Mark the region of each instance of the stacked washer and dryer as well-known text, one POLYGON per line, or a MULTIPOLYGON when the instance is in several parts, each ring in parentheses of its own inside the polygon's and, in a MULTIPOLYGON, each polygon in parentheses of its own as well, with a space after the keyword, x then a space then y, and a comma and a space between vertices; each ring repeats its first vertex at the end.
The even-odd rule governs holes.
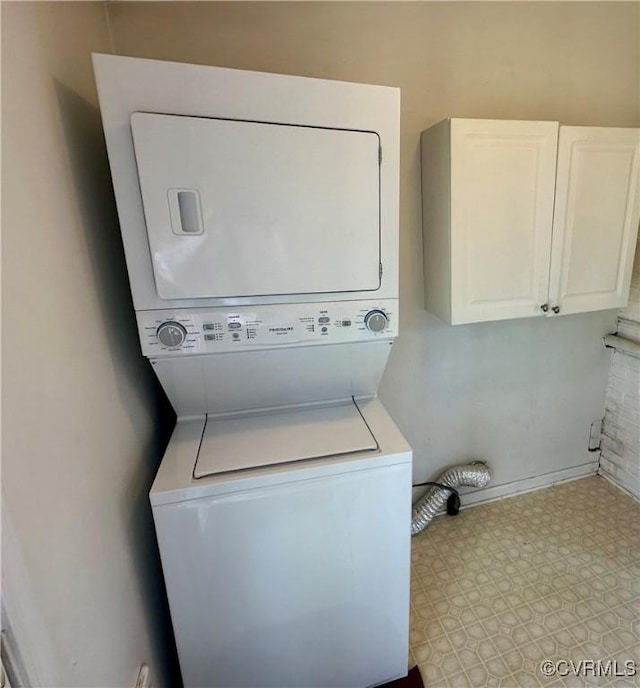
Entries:
POLYGON ((399 90, 393 88, 97 54, 93 56, 102 116, 141 345, 177 414, 177 423, 150 495, 182 677, 186 687, 365 687, 407 674, 412 451, 375 395, 398 329, 399 90))

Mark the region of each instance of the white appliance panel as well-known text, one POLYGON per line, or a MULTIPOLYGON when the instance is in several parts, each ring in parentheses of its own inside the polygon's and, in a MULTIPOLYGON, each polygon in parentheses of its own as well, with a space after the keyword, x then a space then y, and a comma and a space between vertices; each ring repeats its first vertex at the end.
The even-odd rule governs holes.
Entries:
POLYGON ((373 132, 198 117, 176 116, 136 112, 130 119, 157 293, 164 299, 176 299, 370 291, 380 288, 380 137, 373 132))
POLYGON ((329 346, 286 347, 197 356, 180 356, 152 359, 153 368, 178 417, 229 412, 349 398, 356 396, 375 396, 392 346, 392 340, 377 341, 329 346))
POLYGON ((360 688, 387 681, 407 674, 410 541, 409 535, 411 462, 407 461, 382 468, 356 471, 251 490, 240 488, 222 495, 154 507, 154 517, 185 688, 205 686, 281 688, 289 687, 360 688))
POLYGON ((353 401, 311 408, 299 407, 293 410, 269 412, 231 417, 208 417, 200 445, 193 477, 198 478, 217 473, 309 459, 377 449, 378 445, 353 401))
MULTIPOLYGON (((193 472, 207 418, 205 414, 178 418, 176 425, 150 492, 152 507, 236 492, 240 489, 250 490, 275 485, 319 478, 372 468, 381 468, 403 462, 411 463, 411 449, 395 424, 376 397, 353 399, 380 447, 378 452, 360 452, 286 464, 280 464, 238 472, 217 473, 203 478, 195 478, 193 472)), ((316 403, 312 406, 318 407, 323 403, 316 403)))
POLYGON ((252 349, 266 349, 290 346, 363 342, 394 338, 398 335, 397 300, 326 302, 315 304, 297 304, 211 309, 179 309, 138 312, 137 316, 140 338, 144 354, 153 359, 168 356, 234 352, 252 349), (161 327, 172 323, 182 329, 183 337, 175 342, 164 343, 158 335, 161 327))

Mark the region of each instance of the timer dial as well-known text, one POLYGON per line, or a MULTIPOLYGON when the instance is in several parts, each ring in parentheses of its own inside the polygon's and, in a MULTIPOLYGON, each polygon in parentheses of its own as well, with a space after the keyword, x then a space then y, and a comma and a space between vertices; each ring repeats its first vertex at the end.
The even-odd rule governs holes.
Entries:
POLYGON ((167 347, 172 348, 181 346, 185 341, 187 332, 183 325, 173 321, 167 321, 159 326, 156 333, 157 337, 161 344, 167 347))
POLYGON ((365 315, 364 322, 367 329, 373 332, 382 332, 386 327, 388 323, 388 316, 383 311, 375 309, 375 310, 370 311, 365 315))

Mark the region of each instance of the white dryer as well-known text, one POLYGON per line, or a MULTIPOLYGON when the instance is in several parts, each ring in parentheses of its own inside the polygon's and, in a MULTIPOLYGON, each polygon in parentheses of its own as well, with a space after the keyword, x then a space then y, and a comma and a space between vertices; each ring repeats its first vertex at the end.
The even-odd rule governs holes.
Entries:
POLYGON ((411 450, 375 396, 398 326, 398 220, 399 90, 391 88, 95 54, 94 67, 141 344, 179 417, 150 496, 184 685, 188 687, 272 686, 362 687, 379 684, 407 674, 411 485, 411 450))

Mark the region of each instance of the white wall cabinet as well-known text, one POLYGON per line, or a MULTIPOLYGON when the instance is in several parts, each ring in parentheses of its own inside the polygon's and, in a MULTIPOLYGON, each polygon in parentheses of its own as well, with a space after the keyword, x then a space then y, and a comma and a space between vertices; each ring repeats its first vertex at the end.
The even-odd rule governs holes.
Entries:
POLYGON ((640 210, 639 166, 640 158, 640 137, 638 129, 565 127, 553 122, 452 119, 437 124, 422 134, 422 165, 425 308, 452 324, 581 312, 622 307, 627 302, 640 210))

